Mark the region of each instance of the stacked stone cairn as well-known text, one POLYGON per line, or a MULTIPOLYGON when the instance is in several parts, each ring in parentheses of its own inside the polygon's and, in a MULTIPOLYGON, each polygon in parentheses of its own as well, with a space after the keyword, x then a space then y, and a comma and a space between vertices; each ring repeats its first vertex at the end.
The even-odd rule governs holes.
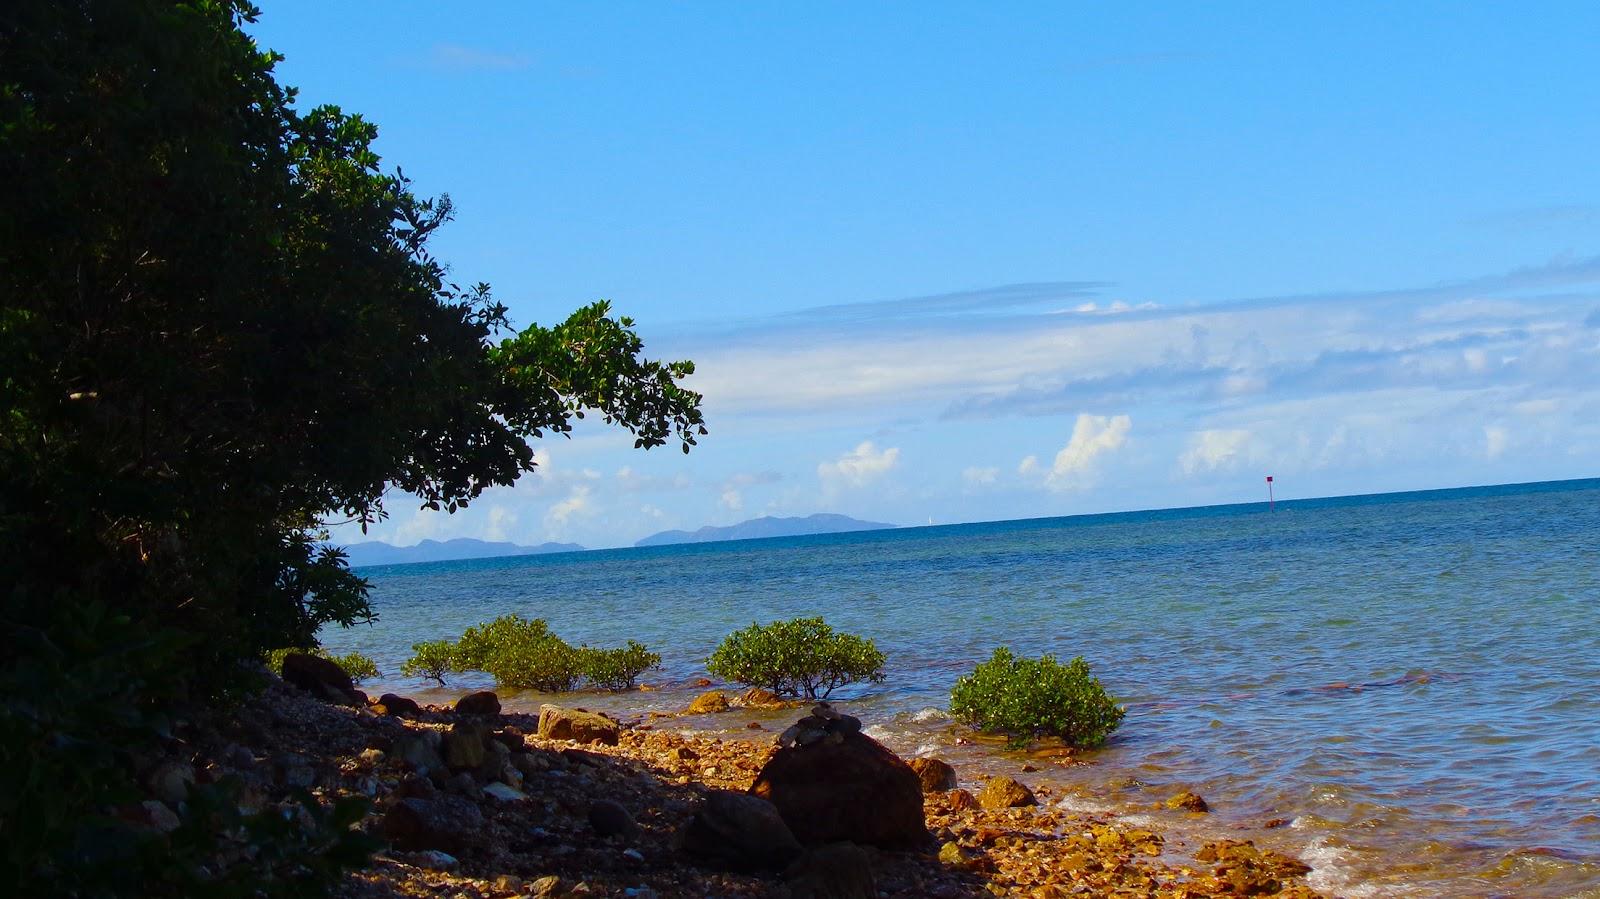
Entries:
POLYGON ((828 702, 820 702, 812 708, 811 714, 801 719, 781 733, 777 741, 780 747, 787 748, 794 746, 804 747, 823 742, 836 745, 842 743, 846 735, 861 732, 862 724, 859 718, 838 712, 828 702))

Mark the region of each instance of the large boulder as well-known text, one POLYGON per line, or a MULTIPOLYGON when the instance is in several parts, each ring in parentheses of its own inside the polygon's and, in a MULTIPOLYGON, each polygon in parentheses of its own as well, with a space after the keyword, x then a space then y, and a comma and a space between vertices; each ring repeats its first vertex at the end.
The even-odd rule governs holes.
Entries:
POLYGON ((484 819, 476 804, 454 795, 442 794, 432 799, 411 798, 403 799, 391 806, 383 820, 383 833, 395 847, 404 851, 418 851, 432 849, 455 852, 467 847, 485 827, 484 819))
POLYGON ((479 691, 462 696, 455 704, 454 708, 457 714, 490 717, 499 715, 501 711, 501 705, 496 694, 491 691, 479 691))
POLYGON ((802 853, 803 848, 773 804, 756 796, 724 790, 713 790, 707 794, 681 836, 681 844, 684 851, 716 864, 739 870, 783 867, 802 853))
POLYGON ((575 709, 567 709, 547 704, 541 707, 538 725, 538 735, 543 738, 557 740, 573 740, 580 743, 602 743, 616 746, 620 737, 617 723, 599 714, 575 709))
POLYGON ((325 658, 305 653, 290 653, 285 656, 282 666, 282 677, 284 681, 329 702, 344 705, 366 705, 364 696, 357 691, 349 675, 335 663, 325 658))
POLYGON ((958 782, 956 771, 952 766, 941 760, 929 757, 912 758, 908 764, 919 777, 923 791, 929 793, 953 790, 957 788, 958 782))
POLYGON ((758 775, 750 793, 772 802, 797 838, 806 845, 849 842, 889 849, 921 848, 931 842, 923 815, 922 787, 918 775, 894 753, 860 732, 834 732, 821 741, 778 749, 758 775))

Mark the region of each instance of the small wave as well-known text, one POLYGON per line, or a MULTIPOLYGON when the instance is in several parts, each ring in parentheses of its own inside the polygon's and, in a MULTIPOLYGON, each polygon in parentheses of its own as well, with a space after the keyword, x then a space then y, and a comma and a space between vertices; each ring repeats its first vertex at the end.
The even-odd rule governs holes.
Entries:
POLYGON ((1302 849, 1299 854, 1302 860, 1313 868, 1306 878, 1307 885, 1319 892, 1354 899, 1375 899, 1386 894, 1375 886, 1357 881, 1349 869, 1347 852, 1322 839, 1317 839, 1302 849))
POLYGON ((911 717, 912 721, 923 724, 945 720, 948 718, 948 714, 943 710, 931 707, 927 707, 916 712, 911 717))

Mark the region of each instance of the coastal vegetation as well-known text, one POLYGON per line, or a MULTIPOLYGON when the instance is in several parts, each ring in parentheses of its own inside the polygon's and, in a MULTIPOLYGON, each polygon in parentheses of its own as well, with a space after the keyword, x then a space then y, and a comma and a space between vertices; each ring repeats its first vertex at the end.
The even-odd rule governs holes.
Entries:
POLYGON ((544 619, 524 619, 513 613, 468 628, 456 641, 439 640, 413 644, 413 656, 402 665, 402 674, 433 679, 442 686, 446 675, 476 671, 488 673, 502 686, 552 692, 571 691, 584 680, 601 689, 620 691, 635 688, 639 674, 660 664, 660 656, 632 639, 619 648, 574 647, 553 633, 544 619))
POLYGON ((950 712, 956 719, 986 733, 1007 735, 1017 745, 1039 736, 1058 737, 1070 746, 1088 748, 1101 746, 1109 734, 1119 726, 1126 712, 1110 698, 1081 655, 1063 666, 1050 653, 1034 659, 1015 655, 1003 645, 969 674, 959 679, 951 691, 950 712))
POLYGON ((707 660, 707 670, 715 676, 750 686, 765 688, 778 695, 803 696, 808 699, 828 698, 839 686, 860 682, 882 682, 885 678, 886 657, 870 639, 835 631, 821 616, 759 624, 734 632, 724 639, 707 660))
POLYGON ((0 216, 0 535, 8 554, 0 602, 0 833, 0 895, 194 894, 200 874, 241 894, 309 892, 356 856, 337 845, 283 834, 284 811, 270 806, 241 823, 202 810, 231 808, 215 783, 182 804, 181 846, 121 816, 145 794, 138 763, 171 743, 175 720, 189 721, 239 695, 271 648, 313 645, 318 628, 372 620, 367 584, 326 541, 326 521, 366 526, 386 517, 385 496, 409 496, 425 509, 453 511, 536 468, 531 439, 568 434, 585 415, 632 432, 635 447, 692 446, 704 432, 699 395, 680 386, 693 364, 647 360, 631 320, 596 301, 555 324, 515 328, 486 284, 456 284, 428 245, 455 212, 448 197, 420 197, 398 167, 386 169, 374 149, 376 126, 333 105, 301 110, 273 72, 279 56, 259 49, 243 29, 258 13, 243 0, 137 3, 23 0, 8 7, 0 33, 0 175, 9 189, 0 216), (249 853, 231 845, 241 831, 252 835, 249 853))

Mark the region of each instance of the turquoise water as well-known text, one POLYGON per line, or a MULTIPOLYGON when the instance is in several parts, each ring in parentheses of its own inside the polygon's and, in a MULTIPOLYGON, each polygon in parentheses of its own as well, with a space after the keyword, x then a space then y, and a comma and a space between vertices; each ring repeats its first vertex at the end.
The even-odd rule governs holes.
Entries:
MULTIPOLYGON (((846 699, 895 749, 959 755, 965 767, 1015 763, 958 745, 938 715, 953 681, 1002 642, 1022 652, 1085 657, 1130 714, 1093 765, 1032 774, 1057 780, 1085 808, 1158 817, 1148 806, 1182 784, 1209 799, 1215 813, 1199 822, 1170 815, 1160 823, 1195 836, 1246 836, 1296 851, 1314 866, 1313 885, 1341 895, 1600 896, 1600 480, 1279 503, 1078 517, 370 568, 378 624, 324 635, 330 649, 361 649, 395 672, 414 641, 457 635, 465 626, 508 612, 543 617, 569 641, 604 644, 639 638, 664 655, 663 691, 584 701, 634 711, 682 706, 706 656, 725 633, 754 621, 821 613, 838 628, 871 636, 889 654, 889 681, 846 699)), ((425 694, 419 683, 394 676, 367 687, 425 694)), ((516 697, 531 708, 546 697, 516 697)))

